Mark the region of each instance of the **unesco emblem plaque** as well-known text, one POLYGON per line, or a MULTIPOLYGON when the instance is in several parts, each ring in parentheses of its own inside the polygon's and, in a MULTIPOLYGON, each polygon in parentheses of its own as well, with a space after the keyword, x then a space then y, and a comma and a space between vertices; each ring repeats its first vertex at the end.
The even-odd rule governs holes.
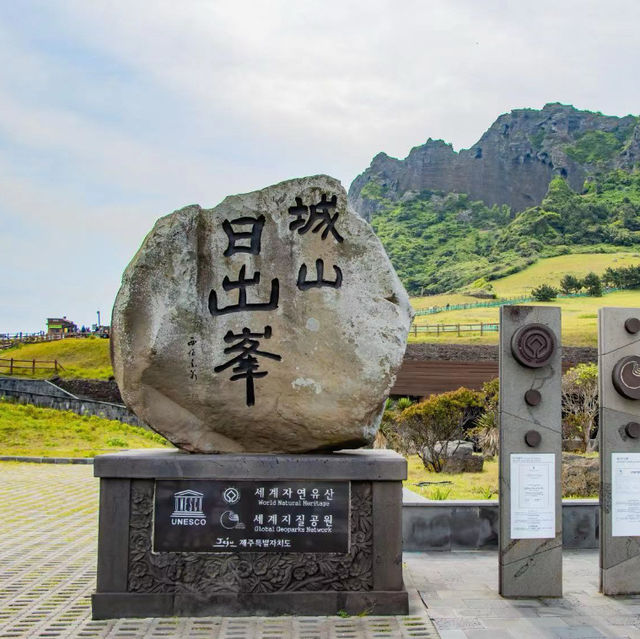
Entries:
POLYGON ((528 368, 538 368, 547 364, 550 360, 556 348, 556 339, 554 334, 548 327, 543 324, 537 323, 530 323, 519 328, 513 335, 511 342, 511 350, 514 357, 520 364, 528 368))
POLYGON ((153 548, 155 552, 258 552, 349 553, 349 523, 350 482, 291 481, 158 480, 155 485, 155 503, 153 548))

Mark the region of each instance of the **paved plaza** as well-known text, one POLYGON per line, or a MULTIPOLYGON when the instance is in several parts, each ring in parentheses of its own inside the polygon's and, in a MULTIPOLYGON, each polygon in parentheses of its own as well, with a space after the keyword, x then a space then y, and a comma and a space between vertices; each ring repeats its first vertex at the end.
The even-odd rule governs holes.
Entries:
POLYGON ((93 476, 93 466, 82 465, 0 462, 0 638, 31 637, 105 639, 205 638, 210 639, 340 639, 416 638, 432 639, 438 636, 415 589, 411 592, 411 615, 404 617, 327 617, 139 619, 90 621, 90 596, 95 588, 98 482, 93 476))
POLYGON ((564 554, 564 598, 508 601, 497 596, 497 552, 405 553, 405 581, 410 592, 411 614, 405 617, 324 617, 159 619, 99 621, 90 620, 90 595, 95 587, 95 574, 98 482, 92 476, 92 466, 0 462, 0 637, 60 637, 153 639, 170 637, 228 639, 350 639, 405 638, 480 639, 527 638, 588 639, 599 637, 640 638, 640 598, 608 598, 597 594, 598 564, 597 551, 569 551, 564 554))

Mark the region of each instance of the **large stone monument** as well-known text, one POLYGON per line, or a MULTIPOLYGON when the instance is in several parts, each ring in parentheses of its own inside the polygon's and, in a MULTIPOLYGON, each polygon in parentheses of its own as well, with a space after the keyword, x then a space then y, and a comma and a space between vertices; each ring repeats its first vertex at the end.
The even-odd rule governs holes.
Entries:
POLYGON ((640 594, 640 308, 600 308, 599 313, 599 330, 598 351, 600 412, 599 427, 601 487, 600 552, 600 590, 607 595, 640 594))
POLYGON ((123 398, 139 417, 177 446, 178 450, 107 455, 95 459, 95 474, 101 478, 98 584, 93 600, 93 617, 240 614, 329 614, 345 612, 405 613, 408 605, 401 572, 401 482, 406 476, 406 461, 395 453, 367 450, 347 451, 372 442, 403 354, 412 314, 407 296, 372 228, 348 208, 345 190, 333 178, 319 176, 288 181, 253 193, 229 197, 210 211, 192 205, 159 220, 128 267, 114 307, 112 323, 112 360, 123 398))
POLYGON ((499 411, 500 427, 500 480, 499 591, 503 597, 558 597, 562 595, 561 428, 561 380, 560 309, 555 307, 523 306, 502 306, 500 316, 500 347, 499 351, 500 385, 499 411))

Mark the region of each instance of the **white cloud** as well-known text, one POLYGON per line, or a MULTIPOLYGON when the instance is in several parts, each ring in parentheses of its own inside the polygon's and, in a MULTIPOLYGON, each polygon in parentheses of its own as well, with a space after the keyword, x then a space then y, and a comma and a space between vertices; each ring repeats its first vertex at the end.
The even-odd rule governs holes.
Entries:
MULTIPOLYGON (((46 289, 52 259, 61 253, 78 286, 59 295, 70 298, 80 314, 85 290, 96 291, 94 273, 85 272, 97 244, 107 243, 100 277, 112 283, 155 218, 190 202, 213 206, 227 194, 251 190, 297 175, 329 172, 348 184, 380 149, 400 157, 429 137, 444 138, 458 148, 471 146, 498 115, 513 108, 538 107, 555 100, 618 115, 639 111, 640 86, 635 83, 640 5, 633 0, 516 3, 505 0, 301 1, 108 1, 62 0, 0 5, 0 51, 7 62, 0 67, 0 218, 19 218, 33 226, 28 290, 39 317, 46 315, 53 298, 46 289), (53 217, 66 232, 40 230, 53 217)), ((11 282, 20 282, 22 239, 14 232, 6 262, 11 282)), ((21 329, 26 305, 19 303, 0 312, 0 330, 21 329)), ((109 284, 103 294, 108 299, 116 285, 109 284)))

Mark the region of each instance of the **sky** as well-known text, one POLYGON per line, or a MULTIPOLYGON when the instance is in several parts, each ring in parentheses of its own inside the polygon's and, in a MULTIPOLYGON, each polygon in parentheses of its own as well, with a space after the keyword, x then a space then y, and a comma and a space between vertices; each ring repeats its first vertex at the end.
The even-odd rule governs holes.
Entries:
POLYGON ((535 4, 505 0, 265 0, 259 1, 138 0, 0 0, 0 244, 2 251, 0 333, 44 331, 47 317, 65 316, 79 324, 108 323, 122 273, 156 219, 190 203, 213 207, 227 195, 252 191, 294 177, 323 173, 339 178, 346 188, 380 150, 400 158, 430 137, 451 142, 456 150, 470 147, 500 114, 516 108, 541 108, 547 102, 560 102, 611 115, 639 114, 640 4, 635 0, 538 0, 535 4))

